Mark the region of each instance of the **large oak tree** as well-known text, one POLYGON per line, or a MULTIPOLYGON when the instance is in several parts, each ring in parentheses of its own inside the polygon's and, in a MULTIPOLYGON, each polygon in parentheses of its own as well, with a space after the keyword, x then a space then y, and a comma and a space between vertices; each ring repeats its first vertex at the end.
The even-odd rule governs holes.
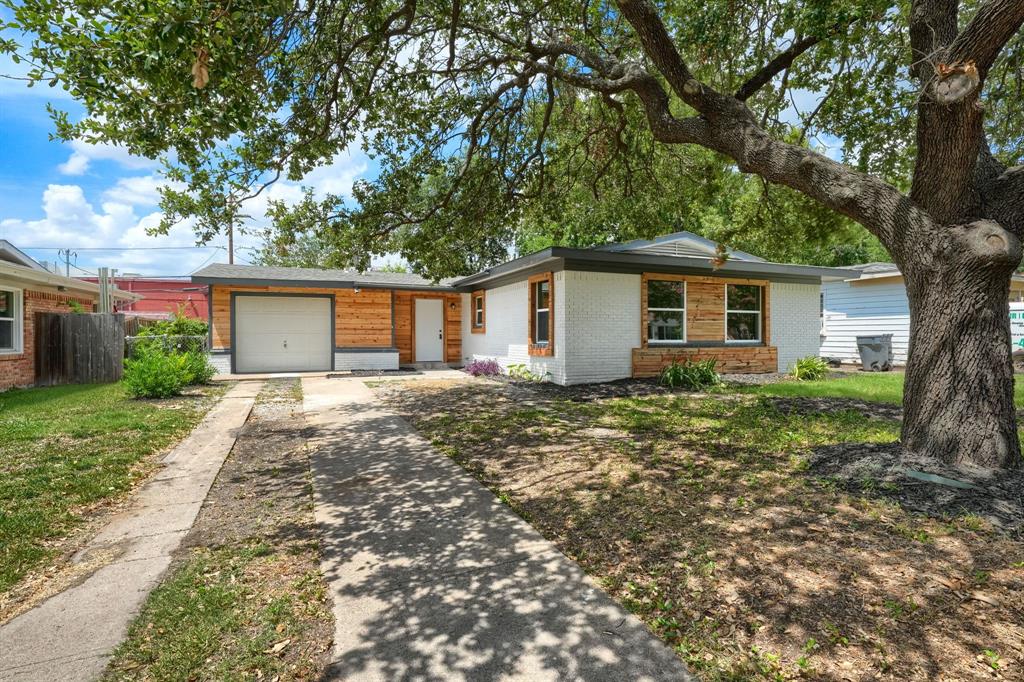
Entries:
POLYGON ((471 252, 484 262, 501 257, 524 210, 536 210, 562 190, 583 158, 616 165, 633 182, 644 182, 644 162, 654 147, 692 145, 714 152, 740 171, 789 188, 862 225, 879 239, 905 275, 911 310, 911 345, 904 404, 903 443, 910 450, 950 461, 1016 468, 1021 462, 1014 411, 1007 306, 1010 276, 1021 260, 1024 225, 1024 168, 1020 165, 1024 0, 807 1, 765 0, 278 0, 119 0, 101 3, 60 0, 0 0, 15 11, 14 30, 1 46, 33 64, 29 78, 67 88, 90 112, 81 122, 55 112, 58 135, 115 142, 141 154, 168 158, 169 174, 187 188, 164 195, 168 221, 193 214, 204 238, 237 219, 243 200, 280 177, 300 178, 353 143, 363 144, 381 163, 380 179, 359 185, 352 206, 337 197, 309 198, 295 208, 278 207, 276 218, 286 229, 331 231, 333 243, 358 259, 386 248, 400 251, 432 275, 463 270, 471 252), (842 141, 842 161, 815 150, 806 140, 827 133, 842 141))

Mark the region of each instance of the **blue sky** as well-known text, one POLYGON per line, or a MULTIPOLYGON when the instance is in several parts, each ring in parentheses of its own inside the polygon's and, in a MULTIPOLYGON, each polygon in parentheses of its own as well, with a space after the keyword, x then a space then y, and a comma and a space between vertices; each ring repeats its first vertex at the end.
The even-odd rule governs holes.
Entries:
MULTIPOLYGON (((20 81, 0 77, 0 235, 42 262, 58 260, 58 249, 69 248, 78 253, 71 273, 82 275, 104 265, 126 272, 150 275, 187 275, 207 262, 226 262, 226 238, 218 237, 209 248, 195 248, 195 238, 189 224, 178 225, 167 236, 151 237, 144 231, 159 222, 158 189, 161 181, 156 163, 129 155, 119 148, 52 141, 48 137, 54 130, 45 106, 49 100, 78 119, 85 110, 61 90, 38 86, 29 89, 20 81)), ((359 151, 337 157, 331 165, 316 170, 300 183, 278 183, 268 197, 287 201, 300 199, 303 185, 312 187, 319 193, 349 194, 353 181, 372 172, 374 165, 359 151)), ((253 236, 236 236, 236 261, 241 263, 258 240, 253 236)), ((0 74, 14 77, 24 72, 25 68, 0 55, 0 74)), ((249 207, 250 214, 262 215, 266 200, 262 198, 249 207)), ((10 13, 0 8, 0 22, 10 13)))

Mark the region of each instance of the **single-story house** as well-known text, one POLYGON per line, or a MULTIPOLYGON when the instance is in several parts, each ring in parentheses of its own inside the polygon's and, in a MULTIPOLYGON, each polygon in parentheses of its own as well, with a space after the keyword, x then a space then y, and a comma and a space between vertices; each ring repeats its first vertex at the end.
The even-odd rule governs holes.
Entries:
POLYGON ((751 254, 735 251, 718 268, 715 261, 717 244, 685 231, 654 239, 582 249, 551 247, 466 277, 433 282, 412 274, 214 264, 193 274, 193 282, 208 285, 210 336, 213 362, 223 372, 243 373, 367 369, 386 370, 413 363, 445 363, 456 367, 476 359, 496 358, 502 365, 520 364, 560 385, 654 376, 674 359, 716 358, 721 371, 763 373, 788 370, 798 358, 819 353, 821 282, 849 278, 849 270, 767 262, 751 254))
MULTIPOLYGON (((822 357, 836 358, 844 362, 859 362, 859 354, 855 337, 892 334, 894 364, 905 364, 907 359, 910 327, 910 310, 903 277, 896 265, 891 263, 866 263, 845 268, 849 274, 846 278, 824 282, 822 288, 822 339, 820 353, 822 357)), ((1010 302, 1024 302, 1024 275, 1013 275, 1011 282, 1010 302)))
MULTIPOLYGON (((34 325, 35 314, 41 312, 71 312, 75 310, 93 312, 101 294, 97 284, 53 273, 6 240, 0 240, 0 390, 31 385, 36 381, 36 355, 34 325)), ((137 299, 136 295, 114 289, 114 300, 127 301, 137 299)))

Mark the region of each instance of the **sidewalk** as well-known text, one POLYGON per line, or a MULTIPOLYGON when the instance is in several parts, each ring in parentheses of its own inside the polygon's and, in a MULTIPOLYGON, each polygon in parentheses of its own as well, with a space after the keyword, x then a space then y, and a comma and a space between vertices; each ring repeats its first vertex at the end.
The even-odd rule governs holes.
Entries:
POLYGON ((403 420, 384 409, 360 379, 304 378, 304 404, 308 424, 315 429, 312 458, 315 514, 324 535, 323 571, 330 587, 337 622, 329 680, 692 680, 683 663, 636 619, 590 582, 581 569, 453 462, 437 452, 403 420))
POLYGON ((256 381, 237 384, 211 409, 199 426, 165 457, 166 467, 140 489, 131 508, 113 519, 72 561, 83 561, 99 555, 110 555, 111 559, 81 583, 53 597, 0 627, 0 680, 67 682, 96 680, 102 675, 112 650, 121 642, 133 617, 170 564, 171 555, 194 522, 211 485, 246 420, 262 384, 256 381))

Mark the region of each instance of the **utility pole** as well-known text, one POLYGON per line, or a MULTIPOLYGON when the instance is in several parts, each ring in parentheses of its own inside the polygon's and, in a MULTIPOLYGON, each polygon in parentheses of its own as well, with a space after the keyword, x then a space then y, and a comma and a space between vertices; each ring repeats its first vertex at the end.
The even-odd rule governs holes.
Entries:
POLYGON ((234 264, 233 245, 233 239, 234 225, 232 220, 228 225, 228 264, 234 264))
POLYGON ((70 250, 71 249, 59 249, 58 256, 64 260, 65 266, 66 276, 70 278, 70 263, 72 258, 77 259, 78 253, 70 250))

